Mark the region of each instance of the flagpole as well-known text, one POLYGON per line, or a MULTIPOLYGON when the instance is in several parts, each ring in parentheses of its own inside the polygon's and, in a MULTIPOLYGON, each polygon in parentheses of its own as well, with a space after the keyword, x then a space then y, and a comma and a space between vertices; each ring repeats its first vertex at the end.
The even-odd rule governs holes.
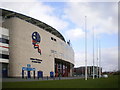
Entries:
POLYGON ((94 78, 94 27, 93 29, 93 80, 94 78))
POLYGON ((86 22, 87 16, 85 16, 85 80, 87 80, 87 32, 86 25, 87 23, 86 22))
POLYGON ((101 77, 101 44, 99 39, 99 77, 101 77))
POLYGON ((99 74, 98 73, 98 62, 99 61, 98 57, 99 59, 98 54, 98 37, 97 40, 97 79, 99 74))

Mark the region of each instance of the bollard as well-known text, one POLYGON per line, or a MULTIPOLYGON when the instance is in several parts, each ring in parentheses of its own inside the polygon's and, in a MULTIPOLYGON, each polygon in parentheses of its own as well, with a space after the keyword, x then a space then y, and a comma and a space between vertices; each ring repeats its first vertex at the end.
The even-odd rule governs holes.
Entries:
POLYGON ((60 81, 60 77, 59 75, 59 79, 60 81))
POLYGON ((53 75, 53 80, 55 80, 55 77, 53 75))

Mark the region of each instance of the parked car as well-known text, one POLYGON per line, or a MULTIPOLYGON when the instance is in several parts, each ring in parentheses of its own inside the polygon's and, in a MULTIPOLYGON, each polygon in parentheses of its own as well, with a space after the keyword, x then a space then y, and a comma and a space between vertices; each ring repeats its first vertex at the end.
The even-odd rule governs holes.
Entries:
POLYGON ((109 75, 105 74, 103 75, 102 76, 102 77, 107 78, 109 77, 107 76, 109 75))

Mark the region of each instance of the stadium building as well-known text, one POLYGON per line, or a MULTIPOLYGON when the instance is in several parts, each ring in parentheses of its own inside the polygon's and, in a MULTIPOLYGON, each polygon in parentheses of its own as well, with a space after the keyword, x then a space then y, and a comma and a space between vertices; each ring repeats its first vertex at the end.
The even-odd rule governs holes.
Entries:
POLYGON ((2 16, 1 14, 2 21, 1 19, 0 32, 0 64, 2 64, 2 76, 5 77, 29 77, 27 78, 36 77, 54 76, 57 77, 60 75, 60 76, 65 77, 72 76, 74 71, 73 72, 74 66, 74 52, 71 46, 70 47, 70 42, 66 42, 64 38, 62 35, 60 35, 62 34, 52 27, 40 21, 33 18, 16 12, 3 9, 0 9, 2 16))
MULTIPOLYGON (((76 75, 76 76, 85 76, 85 66, 79 67, 78 68, 74 68, 74 75, 76 75)), ((101 73, 102 74, 102 67, 94 66, 94 75, 97 76, 99 75, 99 73, 101 73), (100 70, 99 70, 100 69, 100 70), (100 71, 100 72, 99 72, 100 71)), ((90 76, 90 77, 93 76, 93 66, 87 66, 87 75, 90 76)))

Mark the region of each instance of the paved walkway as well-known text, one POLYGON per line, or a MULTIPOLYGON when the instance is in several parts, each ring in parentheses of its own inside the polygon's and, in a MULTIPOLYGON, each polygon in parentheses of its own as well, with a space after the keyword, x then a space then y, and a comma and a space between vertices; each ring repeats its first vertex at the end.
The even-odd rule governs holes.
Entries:
POLYGON ((24 81, 22 82, 29 81, 39 81, 52 80, 57 80, 70 79, 76 79, 85 78, 83 77, 57 77, 53 78, 47 77, 43 77, 45 78, 38 78, 40 79, 36 78, 35 79, 33 78, 27 78, 29 79, 23 78, 2 78, 2 82, 21 82, 24 81))

